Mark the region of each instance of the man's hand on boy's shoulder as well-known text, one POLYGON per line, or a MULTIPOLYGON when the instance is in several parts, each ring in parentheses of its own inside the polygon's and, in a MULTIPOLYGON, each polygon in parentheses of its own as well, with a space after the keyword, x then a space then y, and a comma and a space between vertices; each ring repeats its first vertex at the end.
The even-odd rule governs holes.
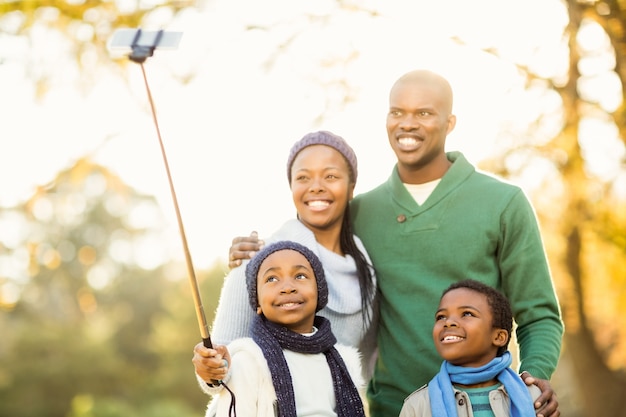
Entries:
POLYGON ((558 409, 558 401, 555 393, 551 386, 550 381, 533 377, 529 372, 525 371, 520 374, 526 385, 536 385, 541 391, 541 395, 536 399, 534 404, 537 417, 560 417, 560 412, 558 409))

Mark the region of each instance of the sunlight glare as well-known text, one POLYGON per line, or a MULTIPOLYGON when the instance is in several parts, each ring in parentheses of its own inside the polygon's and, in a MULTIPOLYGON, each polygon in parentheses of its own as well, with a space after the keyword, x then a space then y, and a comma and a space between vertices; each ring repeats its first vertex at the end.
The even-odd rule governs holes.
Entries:
MULTIPOLYGON (((13 282, 5 282, 0 285, 0 309, 5 309, 13 307, 19 301, 21 292, 19 287, 13 282)), ((2 259, 0 259, 0 269, 2 264, 2 259)))
MULTIPOLYGON (((537 91, 523 92, 525 80, 514 64, 528 60, 533 71, 561 83, 568 64, 563 34, 568 16, 562 1, 530 0, 526 2, 482 1, 480 5, 462 0, 433 1, 335 2, 330 0, 272 1, 216 0, 173 16, 159 10, 146 18, 146 24, 157 25, 171 19, 170 29, 184 32, 178 51, 157 51, 146 67, 191 250, 198 265, 206 266, 225 254, 232 238, 257 229, 265 237, 295 213, 284 176, 285 157, 292 143, 310 130, 329 129, 345 137, 357 152, 362 169, 356 191, 365 192, 386 179, 396 160, 388 145, 384 124, 390 82, 406 71, 421 67, 441 72, 453 84, 458 124, 446 142, 446 149, 462 151, 475 164, 530 124, 541 111, 548 111, 551 119, 537 127, 538 141, 546 140, 561 122, 556 98, 537 91), (500 61, 479 48, 493 48, 504 56, 500 61), (501 129, 513 129, 507 137, 501 129)), ((130 227, 163 227, 166 238, 156 237, 177 258, 182 256, 175 215, 149 109, 145 87, 139 68, 128 64, 119 74, 101 66, 85 93, 75 83, 82 73, 72 58, 70 42, 44 24, 32 29, 33 56, 23 57, 27 39, 0 39, 5 61, 0 67, 0 88, 15 97, 10 104, 0 101, 0 111, 16 116, 5 121, 11 134, 12 156, 2 158, 0 175, 13 178, 0 197, 0 204, 7 205, 30 197, 36 184, 48 183, 59 169, 72 165, 80 156, 88 155, 138 192, 155 196, 160 215, 148 212, 126 213, 129 203, 122 195, 106 199, 105 207, 113 217, 126 217, 130 227), (50 89, 36 105, 31 102, 37 92, 31 80, 49 76, 50 89), (15 163, 31 159, 28 169, 15 163), (27 76, 22 70, 27 64, 31 70, 27 76)), ((137 255, 149 269, 167 259, 160 248, 115 239, 109 250, 113 258, 127 263, 137 255)), ((581 82, 581 89, 602 92, 594 98, 607 110, 618 105, 615 78, 603 76, 581 82)), ((606 41, 591 24, 583 40, 585 48, 606 47, 606 41)), ((105 182, 90 179, 84 197, 98 196, 105 182)), ((76 199, 61 218, 66 222, 86 207, 76 199)), ((142 3, 116 0, 122 13, 132 13, 142 3)), ((0 24, 11 28, 22 16, 0 17, 0 24)), ((604 58, 587 61, 597 69, 612 64, 604 58)), ((90 30, 78 26, 73 30, 80 39, 89 37, 90 30)), ((82 64, 93 67, 96 57, 87 51, 82 64)), ((98 22, 99 17, 86 14, 87 22, 98 22)))
POLYGON ((101 262, 88 269, 86 276, 88 282, 91 287, 96 290, 100 290, 104 288, 109 285, 112 281, 118 269, 107 263, 101 262))
POLYGON ((619 137, 619 133, 614 125, 610 124, 605 121, 591 118, 586 118, 581 121, 580 130, 579 141, 585 160, 585 165, 591 176, 597 176, 606 181, 613 179, 623 170, 622 163, 626 158, 626 147, 619 137))

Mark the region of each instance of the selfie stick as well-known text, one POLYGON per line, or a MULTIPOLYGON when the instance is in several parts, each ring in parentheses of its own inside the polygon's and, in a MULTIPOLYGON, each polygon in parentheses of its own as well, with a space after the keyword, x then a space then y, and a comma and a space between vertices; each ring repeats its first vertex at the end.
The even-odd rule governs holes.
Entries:
POLYGON ((177 32, 165 32, 161 30, 157 32, 149 32, 138 29, 116 31, 109 48, 124 47, 130 47, 132 52, 128 55, 130 60, 140 65, 144 80, 160 147, 168 179, 177 219, 179 230, 183 245, 191 289, 203 344, 206 348, 212 348, 212 345, 198 285, 185 233, 181 215, 162 138, 159 127, 154 104, 143 64, 147 58, 153 55, 154 50, 158 47, 176 47, 183 33, 177 32))

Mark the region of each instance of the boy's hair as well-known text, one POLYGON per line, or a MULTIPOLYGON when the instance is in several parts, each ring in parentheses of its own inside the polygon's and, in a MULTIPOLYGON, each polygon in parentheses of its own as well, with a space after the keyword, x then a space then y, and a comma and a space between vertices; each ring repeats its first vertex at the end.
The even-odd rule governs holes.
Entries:
POLYGON ((490 286, 478 281, 470 279, 466 279, 452 284, 442 293, 442 297, 448 292, 455 289, 466 288, 485 295, 492 312, 493 321, 492 324, 493 328, 501 328, 506 330, 509 336, 506 344, 500 347, 497 352, 497 356, 502 356, 508 349, 508 345, 511 338, 513 323, 513 316, 511 306, 507 297, 501 292, 490 286))
POLYGON ((296 242, 285 240, 273 243, 266 246, 255 255, 246 266, 245 275, 246 273, 246 281, 249 297, 249 301, 253 309, 256 309, 258 305, 257 292, 257 278, 261 264, 268 256, 275 252, 283 250, 293 250, 298 252, 306 258, 312 267, 315 276, 317 288, 317 305, 316 312, 320 310, 326 306, 328 301, 328 288, 323 267, 320 260, 316 254, 308 248, 296 242))

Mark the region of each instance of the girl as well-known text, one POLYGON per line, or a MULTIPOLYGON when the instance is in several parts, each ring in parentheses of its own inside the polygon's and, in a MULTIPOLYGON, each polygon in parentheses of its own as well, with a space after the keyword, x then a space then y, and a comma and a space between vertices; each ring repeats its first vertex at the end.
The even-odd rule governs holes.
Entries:
MULTIPOLYGON (((320 261, 314 253, 302 245, 289 241, 279 241, 264 248, 245 268, 249 303, 256 315, 252 323, 251 338, 236 339, 227 346, 234 360, 226 382, 230 392, 218 391, 208 407, 207 417, 220 416, 294 417, 316 416, 365 417, 358 386, 363 387, 358 351, 354 348, 337 344, 328 320, 315 314, 328 303, 328 287, 320 261)), ((200 385, 209 393, 214 393, 202 380, 200 385)))

